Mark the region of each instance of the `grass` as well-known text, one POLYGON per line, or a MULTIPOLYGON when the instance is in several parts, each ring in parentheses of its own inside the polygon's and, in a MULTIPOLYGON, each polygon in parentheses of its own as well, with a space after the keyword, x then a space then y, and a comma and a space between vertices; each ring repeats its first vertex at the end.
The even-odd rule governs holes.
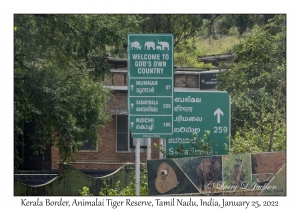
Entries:
POLYGON ((241 42, 245 38, 234 35, 235 36, 230 36, 222 37, 217 40, 211 38, 207 38, 197 37, 198 38, 188 40, 179 44, 175 48, 174 57, 174 61, 175 65, 180 66, 188 67, 205 68, 210 68, 214 67, 210 64, 205 64, 198 61, 198 56, 203 56, 230 53, 233 46, 241 42))

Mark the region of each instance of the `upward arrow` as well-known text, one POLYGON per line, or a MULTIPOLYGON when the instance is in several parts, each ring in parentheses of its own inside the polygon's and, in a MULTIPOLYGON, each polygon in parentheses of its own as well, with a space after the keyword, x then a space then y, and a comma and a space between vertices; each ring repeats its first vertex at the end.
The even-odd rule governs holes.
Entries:
POLYGON ((217 115, 217 123, 220 123, 220 115, 224 116, 223 115, 222 109, 221 111, 219 108, 214 112, 214 116, 217 115))

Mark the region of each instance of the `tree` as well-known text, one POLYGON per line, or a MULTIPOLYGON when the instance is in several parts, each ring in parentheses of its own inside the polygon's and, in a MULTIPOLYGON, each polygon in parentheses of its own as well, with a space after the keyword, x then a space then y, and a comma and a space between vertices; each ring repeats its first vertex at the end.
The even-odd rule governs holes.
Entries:
MULTIPOLYGON (((195 15, 173 14, 135 14, 133 15, 129 15, 132 19, 137 21, 135 23, 130 25, 130 33, 145 33, 143 34, 152 33, 167 33, 174 34, 174 47, 179 44, 194 38, 199 31, 202 30, 201 26, 203 26, 203 22, 204 18, 208 17, 210 15, 195 15)), ((126 39, 122 39, 122 44, 117 47, 113 47, 109 49, 109 54, 114 57, 127 58, 127 35, 126 39)))
POLYGON ((206 24, 205 24, 208 29, 208 37, 212 34, 214 39, 217 39, 216 34, 223 35, 229 35, 231 30, 235 27, 237 28, 237 33, 241 36, 248 30, 246 29, 251 30, 254 26, 254 25, 263 27, 262 26, 266 24, 268 20, 274 17, 274 15, 252 14, 219 14, 215 15, 212 15, 212 18, 208 20, 205 20, 206 24), (211 32, 215 31, 215 35, 211 32))
POLYGON ((106 57, 107 46, 120 46, 127 37, 127 33, 136 22, 134 16, 124 15, 65 15, 43 14, 34 14, 32 15, 14 15, 14 126, 15 148, 15 168, 20 162, 17 148, 21 144, 21 139, 25 140, 24 144, 30 144, 33 153, 42 153, 44 145, 54 145, 58 146, 61 158, 64 162, 81 147, 84 140, 94 143, 100 139, 96 127, 105 125, 110 117, 105 111, 107 102, 110 96, 110 91, 102 86, 103 75, 109 73, 106 57))
POLYGON ((233 152, 258 152, 267 151, 273 120, 277 91, 278 81, 283 80, 280 99, 277 124, 274 142, 275 142, 273 149, 278 150, 284 150, 286 137, 286 42, 286 24, 285 15, 276 15, 262 28, 256 27, 253 32, 247 37, 245 41, 235 46, 232 51, 236 55, 231 69, 219 75, 218 79, 219 83, 217 87, 220 90, 226 90, 231 97, 231 107, 232 119, 231 128, 233 152))
POLYGON ((170 33, 174 34, 174 46, 181 42, 190 38, 194 37, 201 28, 203 24, 203 19, 208 15, 193 15, 171 14, 144 14, 136 16, 139 21, 140 31, 143 33, 170 33))

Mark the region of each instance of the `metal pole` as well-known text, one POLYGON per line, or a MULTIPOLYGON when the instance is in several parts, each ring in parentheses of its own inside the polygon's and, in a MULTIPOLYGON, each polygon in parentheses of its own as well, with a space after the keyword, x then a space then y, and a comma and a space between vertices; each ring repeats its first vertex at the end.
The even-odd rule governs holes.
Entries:
POLYGON ((151 160, 151 138, 147 138, 147 160, 151 160))
MULTIPOLYGON (((160 138, 160 149, 163 148, 163 138, 160 138)), ((163 154, 160 150, 159 155, 159 159, 163 159, 163 154)))
MULTIPOLYGON (((166 139, 165 137, 163 140, 163 144, 166 145, 166 139)), ((163 154, 163 159, 167 158, 166 157, 166 152, 168 151, 165 151, 165 154, 163 154)), ((166 146, 165 147, 166 150, 166 146)))
POLYGON ((136 191, 136 196, 139 196, 140 194, 140 140, 139 138, 135 138, 136 143, 135 146, 135 179, 136 177, 135 181, 136 191))
POLYGON ((276 122, 276 116, 278 108, 279 103, 280 95, 281 90, 282 82, 283 81, 279 80, 277 97, 276 101, 276 105, 274 113, 273 125, 270 137, 269 150, 270 153, 272 149, 272 144, 275 130, 276 122))

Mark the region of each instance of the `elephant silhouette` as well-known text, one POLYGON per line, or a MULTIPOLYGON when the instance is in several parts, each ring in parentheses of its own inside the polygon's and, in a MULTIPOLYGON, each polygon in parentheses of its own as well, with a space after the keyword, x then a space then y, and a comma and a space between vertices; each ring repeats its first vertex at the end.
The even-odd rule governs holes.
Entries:
POLYGON ((156 50, 161 50, 162 49, 161 46, 156 46, 156 50))
POLYGON ((199 165, 197 169, 197 176, 198 174, 200 184, 199 189, 201 186, 201 190, 204 191, 205 187, 204 189, 205 184, 207 186, 206 189, 210 189, 213 185, 213 184, 218 178, 220 173, 221 167, 221 165, 218 159, 204 158, 199 165))
POLYGON ((152 47, 152 50, 155 50, 155 43, 153 42, 145 42, 144 47, 144 51, 146 49, 147 50, 151 50, 152 47))
POLYGON ((159 45, 161 45, 161 50, 165 50, 163 49, 166 48, 169 50, 169 43, 167 42, 161 42, 158 40, 157 40, 159 45))
POLYGON ((135 41, 136 42, 132 42, 131 45, 131 50, 136 49, 137 49, 141 50, 141 47, 139 42, 135 41))

